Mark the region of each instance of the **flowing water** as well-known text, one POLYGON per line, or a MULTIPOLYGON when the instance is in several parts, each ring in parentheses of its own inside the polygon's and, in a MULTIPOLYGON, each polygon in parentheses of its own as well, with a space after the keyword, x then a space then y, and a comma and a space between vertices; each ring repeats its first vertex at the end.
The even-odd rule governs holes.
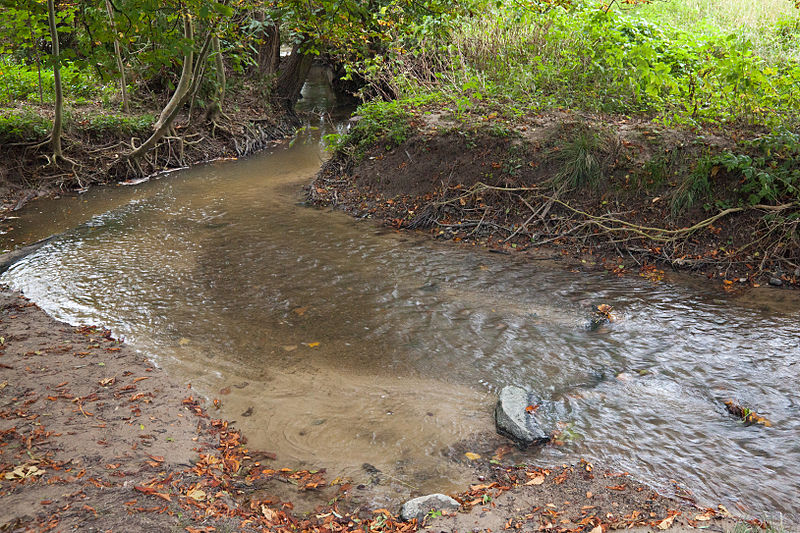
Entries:
MULTIPOLYGON (((717 287, 568 272, 555 265, 522 262, 503 256, 432 243, 423 236, 386 231, 369 222, 301 205, 302 191, 325 158, 321 134, 331 129, 322 121, 293 140, 248 159, 203 165, 134 187, 102 187, 75 198, 36 202, 19 214, 15 229, 2 237, 0 247, 8 249, 62 230, 66 232, 7 271, 0 280, 20 290, 52 315, 69 322, 105 324, 197 392, 223 401, 219 415, 237 421, 253 448, 276 451, 282 463, 327 467, 330 475, 364 479, 367 462, 395 482, 387 500, 415 491, 457 491, 470 480, 471 469, 453 458, 452 450, 493 433, 492 410, 497 391, 507 383, 527 387, 556 402, 572 437, 564 444, 529 453, 528 459, 551 465, 586 458, 623 470, 659 488, 674 479, 706 503, 744 504, 751 513, 796 513, 800 505, 800 306, 796 293, 764 289, 738 297, 723 294, 717 287), (772 427, 744 426, 727 413, 722 401, 735 397, 771 420, 772 427), (612 303, 622 319, 595 332, 584 327, 592 304, 612 303)), ((309 107, 325 101, 324 84, 307 86, 309 107)))

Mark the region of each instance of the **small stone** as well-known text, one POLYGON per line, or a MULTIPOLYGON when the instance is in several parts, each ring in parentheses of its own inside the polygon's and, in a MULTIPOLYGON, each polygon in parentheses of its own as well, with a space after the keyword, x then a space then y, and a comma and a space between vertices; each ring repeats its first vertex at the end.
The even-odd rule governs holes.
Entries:
POLYGON ((506 386, 501 390, 495 410, 495 420, 497 432, 513 440, 519 448, 524 449, 533 444, 544 444, 550 440, 550 432, 545 431, 539 423, 540 419, 544 418, 540 411, 548 408, 542 402, 536 400, 527 390, 514 386, 506 386))
POLYGON ((769 280, 769 284, 773 286, 779 287, 783 285, 783 281, 780 278, 776 277, 771 277, 769 280))
POLYGON ((460 505, 457 501, 450 497, 440 493, 418 497, 408 501, 402 506, 400 513, 400 519, 407 521, 415 518, 419 521, 426 517, 430 511, 446 511, 459 509, 460 505))

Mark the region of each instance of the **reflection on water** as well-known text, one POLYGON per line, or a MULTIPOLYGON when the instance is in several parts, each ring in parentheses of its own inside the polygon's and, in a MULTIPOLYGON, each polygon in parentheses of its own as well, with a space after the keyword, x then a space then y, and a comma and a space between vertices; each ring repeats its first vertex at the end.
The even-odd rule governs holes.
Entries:
POLYGON ((196 389, 224 401, 220 415, 237 421, 249 437, 251 447, 276 451, 282 459, 328 467, 332 475, 363 476, 362 463, 371 463, 411 491, 453 491, 468 480, 468 471, 446 458, 447 449, 460 441, 491 433, 493 395, 505 384, 521 384, 557 401, 577 438, 561 447, 545 448, 535 459, 552 463, 594 458, 657 484, 672 477, 711 503, 741 501, 756 515, 774 509, 788 514, 800 506, 800 393, 797 386, 800 352, 797 298, 775 290, 737 301, 709 287, 692 288, 591 274, 578 274, 479 252, 438 246, 414 235, 377 231, 373 224, 300 205, 301 191, 325 157, 320 139, 325 121, 290 144, 245 160, 205 165, 135 188, 100 188, 80 198, 33 204, 8 236, 19 243, 75 227, 14 267, 1 278, 55 316, 70 322, 105 323, 196 389), (774 427, 744 427, 728 416, 721 401, 735 397, 771 420, 774 427), (623 317, 611 327, 591 332, 583 326, 592 304, 611 302, 623 317))

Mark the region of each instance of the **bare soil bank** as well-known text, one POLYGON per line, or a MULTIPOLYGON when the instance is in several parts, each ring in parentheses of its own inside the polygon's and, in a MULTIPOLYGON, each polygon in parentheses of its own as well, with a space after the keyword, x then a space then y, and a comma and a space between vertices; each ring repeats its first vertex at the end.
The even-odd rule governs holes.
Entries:
POLYGON ((722 282, 727 291, 767 284, 785 287, 800 286, 800 247, 790 243, 797 238, 797 227, 769 225, 782 213, 794 221, 797 206, 745 208, 738 203, 740 176, 720 166, 712 168, 711 198, 693 190, 695 164, 704 155, 717 153, 736 144, 731 137, 656 128, 652 123, 625 117, 601 117, 558 112, 506 122, 487 116, 480 122, 466 123, 430 110, 417 110, 402 136, 366 141, 357 134, 323 168, 308 190, 311 200, 318 205, 332 205, 359 217, 374 217, 394 227, 428 231, 434 238, 490 247, 495 252, 537 254, 554 251, 579 260, 594 256, 590 263, 615 272, 636 271, 647 278, 660 279, 665 268, 693 272, 722 282))
POLYGON ((636 531, 706 527, 712 531, 730 531, 735 523, 724 508, 700 509, 677 486, 675 499, 662 496, 623 473, 608 472, 587 463, 546 468, 505 466, 502 461, 511 448, 504 444, 476 464, 476 483, 455 497, 463 505, 459 512, 432 515, 422 524, 396 519, 397 509, 370 509, 369 487, 353 487, 348 480, 325 480, 324 471, 282 469, 274 454, 247 450, 245 437, 221 420, 211 420, 189 385, 178 383, 107 331, 91 327, 73 327, 54 320, 18 293, 0 288, 0 497, 3 503, 0 531, 321 531, 461 531, 513 529, 521 531, 598 532, 635 526, 636 531))

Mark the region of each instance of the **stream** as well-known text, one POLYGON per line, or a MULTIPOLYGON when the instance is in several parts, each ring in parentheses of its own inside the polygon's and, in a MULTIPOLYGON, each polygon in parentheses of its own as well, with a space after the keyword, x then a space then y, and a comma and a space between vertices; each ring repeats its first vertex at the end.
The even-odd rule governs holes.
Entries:
MULTIPOLYGON (((524 386, 557 403, 568 429, 564 444, 526 452, 525 459, 547 465, 593 460, 669 492, 673 479, 707 505, 723 503, 734 513, 738 504, 757 517, 783 512, 786 523, 796 521, 800 503, 800 300, 795 292, 762 288, 740 295, 725 294, 716 284, 682 280, 656 283, 640 278, 568 271, 556 263, 534 262, 434 242, 421 234, 395 232, 339 213, 304 206, 302 191, 326 156, 323 135, 344 129, 347 109, 333 110, 334 121, 314 118, 296 138, 246 159, 204 164, 132 187, 108 186, 75 197, 37 201, 17 213, 13 230, 0 237, 0 249, 8 250, 58 232, 65 232, 3 273, 0 282, 19 290, 56 318, 72 323, 104 324, 197 393, 223 401, 213 415, 234 420, 247 436, 250 448, 276 452, 281 463, 327 468, 329 480, 342 475, 365 481, 372 466, 384 475, 383 501, 395 504, 410 493, 462 491, 474 476, 460 449, 487 440, 494 432, 492 412, 498 390, 509 383, 524 386), (727 413, 723 401, 733 398, 771 420, 772 427, 746 426, 727 413), (611 303, 621 319, 594 332, 584 327, 594 304, 611 303)), ((306 86, 302 104, 308 112, 332 109, 332 94, 320 74, 306 86)))

